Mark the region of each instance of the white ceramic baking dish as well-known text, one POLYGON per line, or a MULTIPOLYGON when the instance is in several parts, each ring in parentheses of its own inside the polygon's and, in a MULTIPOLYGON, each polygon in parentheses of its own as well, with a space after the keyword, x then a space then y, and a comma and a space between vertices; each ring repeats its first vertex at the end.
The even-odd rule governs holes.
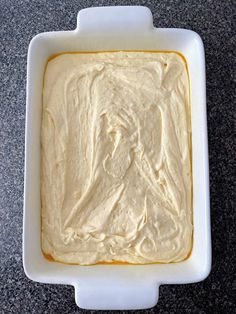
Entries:
POLYGON ((158 293, 160 284, 180 284, 197 282, 206 278, 210 272, 211 264, 211 248, 209 198, 208 157, 206 110, 206 93, 204 47, 201 38, 193 31, 182 29, 162 29, 153 27, 152 14, 148 8, 136 6, 104 7, 84 9, 79 12, 77 28, 73 31, 52 32, 42 33, 34 37, 29 45, 27 73, 26 135, 25 164, 24 215, 23 238, 23 260, 25 273, 31 279, 38 282, 56 284, 66 284, 75 286, 75 298, 78 306, 89 309, 137 309, 153 307, 158 302, 158 293), (183 54, 187 60, 190 78, 190 86, 192 113, 192 154, 194 231, 192 252, 189 258, 183 262, 167 264, 137 265, 104 265, 86 266, 66 265, 59 263, 47 261, 42 255, 40 241, 40 135, 43 79, 44 70, 48 57, 58 52, 81 51, 100 51, 120 50, 174 50, 183 54))

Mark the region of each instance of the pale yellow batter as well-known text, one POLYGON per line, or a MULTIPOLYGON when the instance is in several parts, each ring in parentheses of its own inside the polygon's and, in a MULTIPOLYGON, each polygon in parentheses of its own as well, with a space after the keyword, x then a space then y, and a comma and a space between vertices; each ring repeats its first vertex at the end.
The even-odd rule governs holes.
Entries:
POLYGON ((132 52, 108 52, 104 53, 62 54, 49 61, 46 68, 43 93, 43 114, 41 136, 42 149, 41 162, 42 236, 42 251, 57 261, 86 265, 103 261, 107 262, 120 261, 131 263, 176 262, 185 259, 191 251, 192 241, 192 191, 190 145, 191 130, 190 119, 189 86, 186 64, 178 53, 132 52))

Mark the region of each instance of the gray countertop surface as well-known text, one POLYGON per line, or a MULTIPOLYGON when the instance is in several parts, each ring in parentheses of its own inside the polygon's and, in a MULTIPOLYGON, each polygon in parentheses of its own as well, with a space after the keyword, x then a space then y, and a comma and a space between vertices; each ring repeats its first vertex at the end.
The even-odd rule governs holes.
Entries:
POLYGON ((233 278, 235 261, 235 231, 233 203, 233 167, 235 163, 233 159, 233 116, 235 104, 233 100, 235 81, 233 62, 235 55, 235 33, 233 33, 233 1, 202 0, 124 1, 91 1, 87 0, 75 1, 44 1, 0 0, 0 128, 0 313, 86 313, 91 311, 80 310, 75 304, 73 287, 56 285, 40 284, 31 281, 25 276, 22 265, 22 226, 23 204, 24 146, 26 79, 26 65, 28 45, 32 37, 41 32, 56 30, 71 30, 75 28, 77 12, 83 8, 93 6, 138 4, 147 6, 152 10, 155 27, 175 27, 191 29, 199 33, 203 40, 206 54, 207 94, 211 205, 213 260, 211 275, 204 281, 194 284, 160 286, 159 304, 154 309, 132 312, 139 313, 235 313, 236 309, 233 299, 233 290, 236 286, 236 282, 233 278))

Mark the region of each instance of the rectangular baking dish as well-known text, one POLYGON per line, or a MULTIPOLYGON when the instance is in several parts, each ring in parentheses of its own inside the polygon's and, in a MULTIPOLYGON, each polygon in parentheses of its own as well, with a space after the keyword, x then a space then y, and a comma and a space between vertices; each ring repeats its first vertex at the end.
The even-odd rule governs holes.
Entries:
POLYGON ((211 267, 211 248, 210 225, 209 192, 208 157, 206 110, 206 93, 204 49, 202 41, 198 34, 192 31, 183 29, 165 29, 153 27, 152 14, 148 8, 137 6, 121 6, 119 7, 104 7, 83 9, 79 12, 78 17, 77 28, 73 31, 50 32, 38 34, 30 43, 28 53, 27 79, 26 122, 24 209, 23 236, 23 262, 26 275, 31 279, 38 282, 56 284, 66 284, 75 286, 75 299, 78 306, 88 309, 140 309, 153 307, 158 302, 158 293, 160 284, 180 284, 197 282, 205 279, 209 274, 211 267), (40 136, 43 80, 45 66, 49 57, 54 54, 62 52, 83 51, 110 51, 112 50, 146 50, 177 51, 184 55, 187 61, 190 79, 190 92, 192 112, 192 163, 193 185, 193 218, 194 228, 192 253, 188 259, 178 263, 143 265, 101 265, 89 266, 67 265, 46 260, 41 252, 40 235, 40 136))

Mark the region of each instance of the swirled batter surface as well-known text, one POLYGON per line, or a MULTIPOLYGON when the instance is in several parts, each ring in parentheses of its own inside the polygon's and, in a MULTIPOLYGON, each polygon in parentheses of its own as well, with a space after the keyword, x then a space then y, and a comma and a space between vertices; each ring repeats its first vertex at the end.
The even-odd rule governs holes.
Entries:
POLYGON ((190 135, 191 135, 188 75, 184 59, 176 53, 126 52, 62 54, 49 61, 46 68, 43 93, 43 113, 41 135, 42 152, 41 157, 42 240, 42 251, 57 261, 86 265, 101 262, 121 261, 131 263, 174 262, 180 261, 187 257, 191 250, 192 242, 192 227, 190 135))

